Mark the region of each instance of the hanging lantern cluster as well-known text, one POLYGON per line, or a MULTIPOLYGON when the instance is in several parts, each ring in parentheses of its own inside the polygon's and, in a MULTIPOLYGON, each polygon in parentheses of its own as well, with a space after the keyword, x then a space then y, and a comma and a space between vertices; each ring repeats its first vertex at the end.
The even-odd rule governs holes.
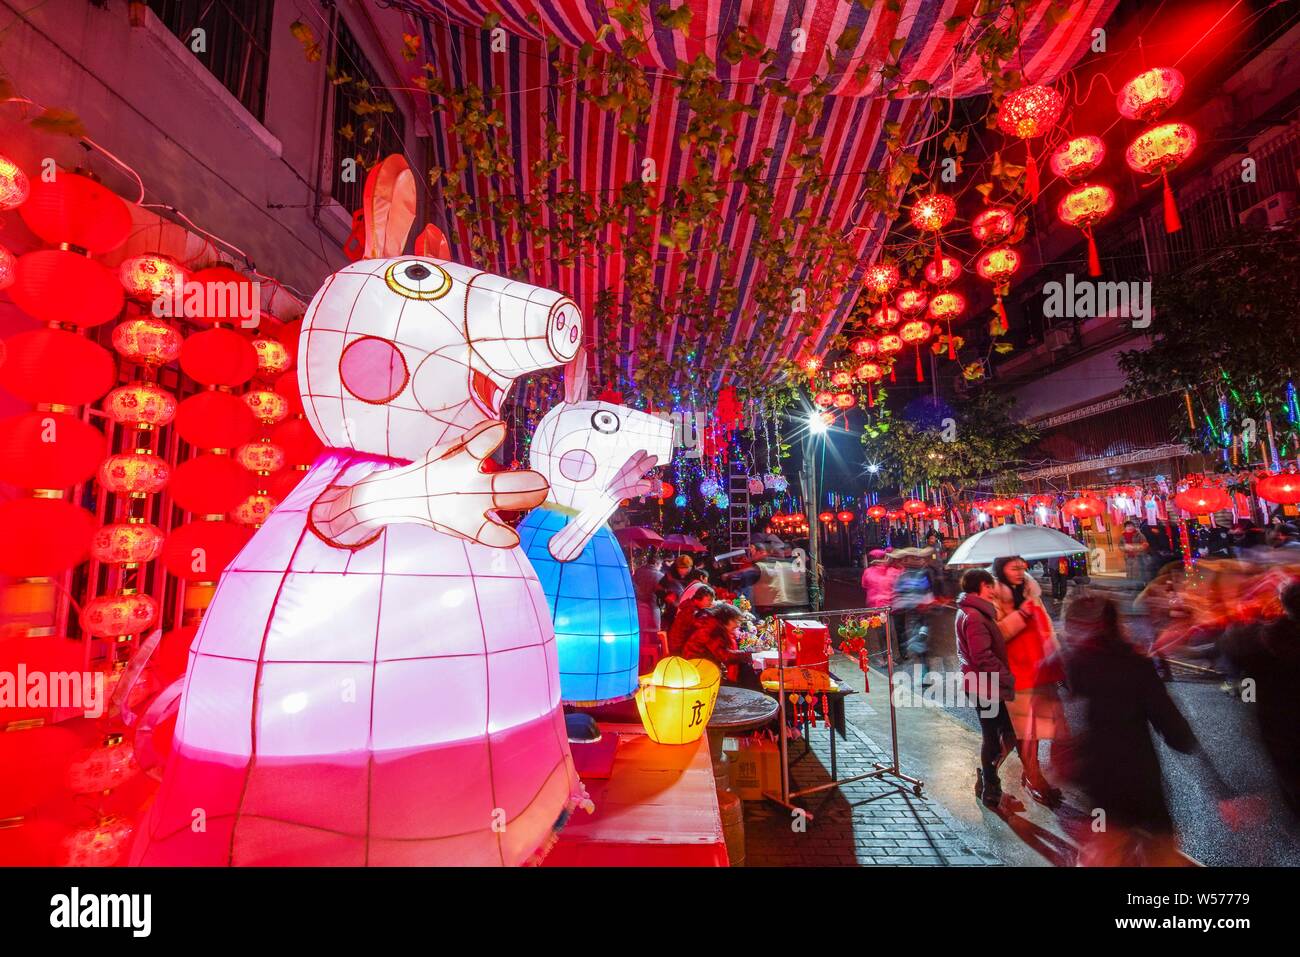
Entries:
POLYGON ((940 271, 943 258, 940 236, 943 229, 952 221, 956 214, 956 203, 952 197, 939 193, 930 193, 919 198, 912 207, 909 214, 912 225, 921 233, 933 233, 935 242, 933 264, 940 271))

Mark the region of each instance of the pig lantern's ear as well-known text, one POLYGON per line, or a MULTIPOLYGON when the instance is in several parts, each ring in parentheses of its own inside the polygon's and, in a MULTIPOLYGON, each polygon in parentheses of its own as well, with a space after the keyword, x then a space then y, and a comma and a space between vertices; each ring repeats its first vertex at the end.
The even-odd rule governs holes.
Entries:
POLYGON ((443 232, 432 224, 428 224, 417 237, 415 243, 415 252, 417 256, 432 258, 447 261, 451 259, 449 244, 443 232))
POLYGON ((391 258, 402 254, 415 217, 416 199, 415 178, 403 156, 395 154, 387 157, 372 169, 367 178, 364 191, 365 245, 364 258, 391 258))
POLYGON ((587 397, 587 384, 588 376, 586 347, 580 347, 576 355, 564 366, 565 394, 565 403, 574 404, 585 401, 587 397))

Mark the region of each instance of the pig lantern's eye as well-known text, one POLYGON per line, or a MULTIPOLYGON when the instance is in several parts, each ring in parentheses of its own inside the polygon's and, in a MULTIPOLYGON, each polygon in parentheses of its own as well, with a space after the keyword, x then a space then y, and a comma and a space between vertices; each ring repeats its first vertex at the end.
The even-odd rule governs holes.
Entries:
POLYGON ((608 434, 617 432, 620 427, 620 421, 618 416, 613 412, 606 410, 599 410, 594 412, 591 418, 592 427, 598 432, 608 434))
POLYGON ((452 283, 451 277, 444 269, 436 264, 417 260, 399 260, 388 267, 385 273, 385 281, 389 288, 408 299, 433 300, 443 297, 450 291, 452 283))

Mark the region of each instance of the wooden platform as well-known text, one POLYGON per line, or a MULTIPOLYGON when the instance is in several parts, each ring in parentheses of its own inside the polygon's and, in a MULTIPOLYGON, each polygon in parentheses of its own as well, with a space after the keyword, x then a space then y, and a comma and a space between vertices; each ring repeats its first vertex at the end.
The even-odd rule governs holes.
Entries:
POLYGON ((544 861, 544 866, 684 866, 727 866, 728 862, 707 738, 690 745, 668 746, 652 743, 638 724, 601 724, 602 735, 618 734, 619 742, 610 778, 584 781, 596 809, 593 815, 578 809, 561 833, 558 842, 544 861))

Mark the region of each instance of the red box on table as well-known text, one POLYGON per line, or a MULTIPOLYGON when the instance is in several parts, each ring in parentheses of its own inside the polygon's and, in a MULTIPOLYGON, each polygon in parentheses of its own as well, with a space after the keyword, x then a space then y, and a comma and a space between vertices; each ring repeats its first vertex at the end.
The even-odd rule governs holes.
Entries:
POLYGON ((785 641, 795 648, 795 666, 808 668, 828 673, 828 655, 829 635, 827 627, 823 624, 815 621, 785 621, 785 641))

